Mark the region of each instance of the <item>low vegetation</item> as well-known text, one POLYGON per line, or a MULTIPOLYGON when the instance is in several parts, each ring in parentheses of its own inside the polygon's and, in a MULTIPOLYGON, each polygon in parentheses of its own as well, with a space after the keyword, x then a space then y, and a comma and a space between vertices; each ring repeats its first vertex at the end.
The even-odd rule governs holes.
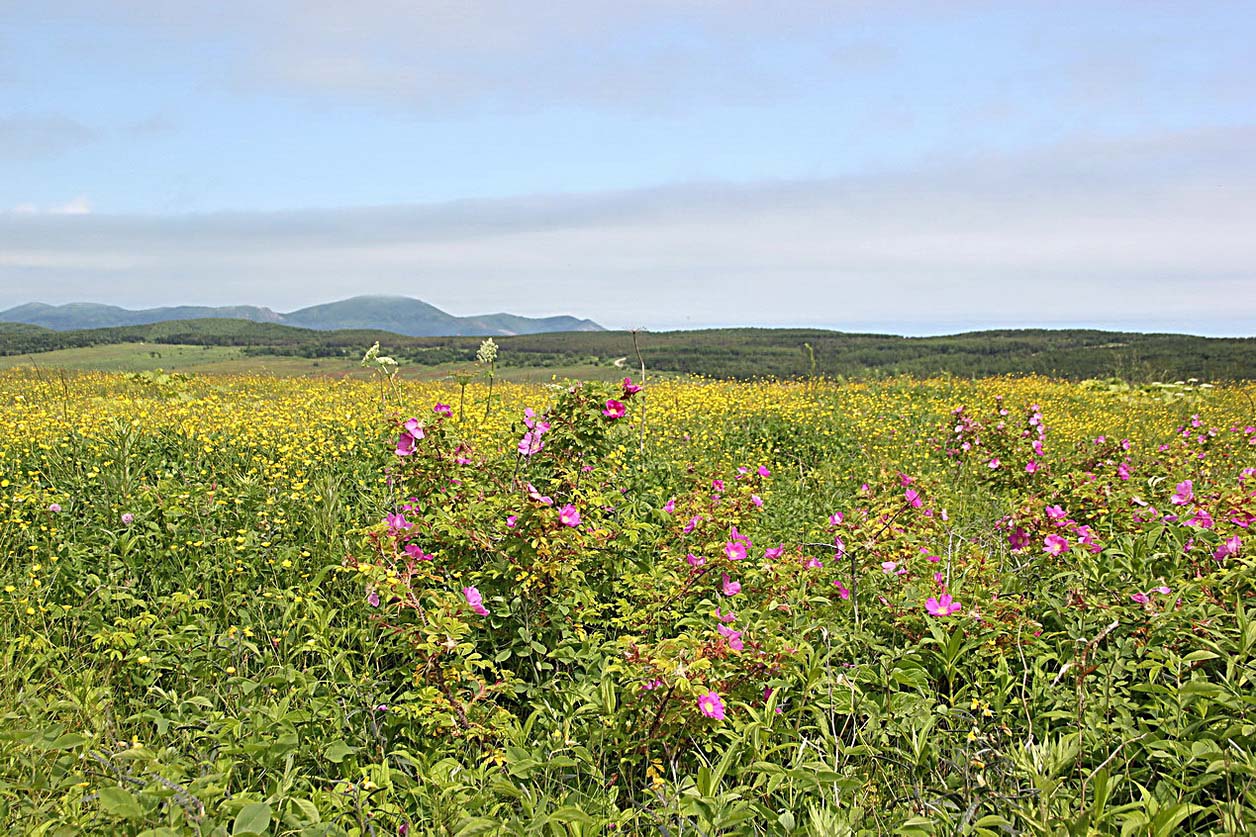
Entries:
POLYGON ((1039 377, 772 383, 653 381, 536 386, 409 382, 379 357, 377 381, 11 371, 0 375, 0 622, 7 641, 0 676, 0 824, 19 833, 439 835, 718 834, 1237 834, 1256 822, 1252 521, 1256 520, 1256 435, 1251 386, 1073 384, 1039 377))

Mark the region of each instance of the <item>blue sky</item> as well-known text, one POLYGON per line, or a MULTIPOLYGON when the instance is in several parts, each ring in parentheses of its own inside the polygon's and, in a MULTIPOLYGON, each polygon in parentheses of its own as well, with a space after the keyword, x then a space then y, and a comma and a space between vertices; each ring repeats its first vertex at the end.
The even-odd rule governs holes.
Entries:
POLYGON ((0 304, 94 300, 129 305, 255 303, 286 310, 367 291, 415 295, 454 313, 577 314, 611 326, 806 325, 921 333, 980 327, 1082 325, 1256 335, 1256 8, 1249 3, 716 2, 712 0, 556 3, 380 0, 177 4, 128 0, 12 1, 0 6, 0 304))

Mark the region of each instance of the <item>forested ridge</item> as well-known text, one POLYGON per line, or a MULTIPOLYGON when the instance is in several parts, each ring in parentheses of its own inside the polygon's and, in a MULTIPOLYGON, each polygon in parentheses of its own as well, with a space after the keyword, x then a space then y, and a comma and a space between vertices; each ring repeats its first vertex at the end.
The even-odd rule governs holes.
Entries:
MULTIPOLYGON (((567 332, 497 337, 505 366, 558 367, 575 363, 616 364, 636 369, 643 360, 648 370, 731 379, 820 376, 856 378, 897 374, 979 376, 1010 374, 1040 374, 1069 379, 1112 377, 1141 381, 1195 378, 1203 380, 1248 380, 1256 378, 1256 338, 1208 338, 1190 335, 1035 329, 1000 330, 927 337, 848 333, 822 330, 741 328, 637 333, 638 360, 631 332, 567 332)), ((473 360, 480 337, 409 337, 376 330, 316 331, 275 324, 225 319, 171 321, 146 325, 58 332, 28 325, 0 324, 0 355, 17 355, 128 342, 239 347, 256 356, 355 357, 376 341, 389 353, 408 363, 427 366, 473 360)))

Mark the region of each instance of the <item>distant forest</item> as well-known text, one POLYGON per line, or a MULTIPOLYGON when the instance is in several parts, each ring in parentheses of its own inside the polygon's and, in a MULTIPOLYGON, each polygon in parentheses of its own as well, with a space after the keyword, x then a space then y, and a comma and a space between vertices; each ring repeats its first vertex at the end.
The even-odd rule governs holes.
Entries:
MULTIPOLYGON (((1114 377, 1133 382, 1193 379, 1214 380, 1256 380, 1256 338, 1207 338, 1187 335, 1122 333, 1091 330, 999 330, 933 337, 907 337, 800 329, 741 328, 666 332, 640 332, 636 337, 648 371, 737 379, 761 377, 796 378, 811 376, 861 378, 900 375, 929 376, 943 373, 966 377, 1012 374, 1040 374, 1069 379, 1114 377)), ((30 354, 59 349, 132 342, 243 347, 246 353, 260 356, 357 357, 378 340, 386 353, 412 364, 427 365, 472 361, 481 337, 407 337, 387 332, 363 330, 319 331, 241 320, 207 319, 164 322, 148 325, 57 332, 35 326, 0 323, 0 355, 30 354)), ((631 333, 610 331, 551 333, 494 338, 500 347, 500 364, 515 367, 557 367, 588 363, 608 365, 618 360, 630 371, 639 367, 631 333)))

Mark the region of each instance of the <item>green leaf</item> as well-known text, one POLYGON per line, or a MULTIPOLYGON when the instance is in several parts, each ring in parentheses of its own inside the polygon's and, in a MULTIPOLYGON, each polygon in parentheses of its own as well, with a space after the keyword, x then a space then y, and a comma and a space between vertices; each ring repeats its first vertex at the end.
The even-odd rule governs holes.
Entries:
POLYGON ((584 825, 593 825, 594 821, 591 816, 578 807, 569 805, 558 808, 547 817, 550 822, 569 823, 580 823, 584 825))
POLYGON ((1220 655, 1212 651, 1204 649, 1199 649, 1188 654, 1182 659, 1186 662, 1190 662, 1205 661, 1214 659, 1218 659, 1220 655))
POLYGON ((232 835, 249 834, 263 834, 269 830, 272 816, 272 810, 269 804, 262 802, 254 802, 244 806, 237 815, 233 824, 232 835))
POLYGON ((100 790, 98 796, 101 807, 105 812, 115 816, 133 819, 142 816, 143 812, 136 798, 128 791, 119 787, 108 787, 100 790))
POLYGON ((343 741, 338 740, 328 745, 324 751, 324 756, 330 761, 338 764, 342 762, 345 758, 353 753, 355 749, 343 741))
POLYGON ((60 736, 53 741, 46 742, 42 745, 44 749, 53 750, 61 750, 72 749, 88 742, 92 739, 85 736, 74 733, 67 733, 60 736))
POLYGON ((310 800, 298 797, 294 797, 290 801, 300 812, 305 824, 312 825, 321 822, 321 815, 316 805, 310 800))
POLYGON ((498 821, 492 819, 481 817, 471 817, 462 821, 461 826, 456 833, 454 837, 477 837, 495 832, 499 829, 500 825, 498 821))

